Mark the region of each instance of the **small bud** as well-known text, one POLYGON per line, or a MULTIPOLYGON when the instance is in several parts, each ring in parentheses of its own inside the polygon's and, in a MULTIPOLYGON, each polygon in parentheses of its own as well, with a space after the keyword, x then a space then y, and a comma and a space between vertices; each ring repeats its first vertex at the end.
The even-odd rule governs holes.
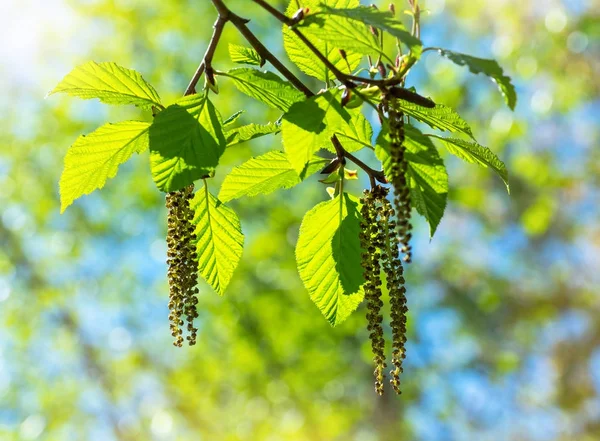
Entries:
POLYGON ((291 19, 292 25, 298 24, 299 22, 303 20, 305 16, 308 12, 308 8, 302 8, 298 10, 297 10, 295 14, 293 15, 291 19))
POLYGON ((342 107, 346 107, 350 101, 352 97, 352 95, 350 89, 346 88, 345 87, 343 94, 342 93, 341 105, 342 107))
POLYGON ((210 89, 213 93, 218 94, 219 90, 218 85, 216 79, 212 70, 207 69, 205 73, 205 88, 206 88, 210 89))
POLYGON ((386 78, 387 76, 387 72, 382 62, 380 61, 377 66, 378 71, 382 78, 386 78))
POLYGON ((328 175, 332 173, 338 169, 340 165, 340 159, 336 157, 319 173, 323 174, 327 174, 328 175))

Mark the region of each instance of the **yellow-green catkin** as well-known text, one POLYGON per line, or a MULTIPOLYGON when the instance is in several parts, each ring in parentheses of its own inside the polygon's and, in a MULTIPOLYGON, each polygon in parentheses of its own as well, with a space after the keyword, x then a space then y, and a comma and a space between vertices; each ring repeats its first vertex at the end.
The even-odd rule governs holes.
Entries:
POLYGON ((407 172, 407 163, 405 155, 406 149, 404 143, 405 139, 404 124, 404 114, 398 109, 397 100, 392 97, 386 97, 385 101, 385 105, 388 115, 389 125, 390 147, 391 163, 392 163, 390 180, 394 188, 394 205, 398 222, 396 227, 398 235, 398 239, 401 245, 401 251, 404 255, 404 261, 410 263, 412 259, 412 252, 410 244, 412 226, 410 222, 411 210, 410 188, 408 183, 407 172))
POLYGON ((194 326, 194 319, 198 317, 197 306, 198 300, 196 296, 198 292, 197 283, 197 256, 195 246, 196 237, 194 233, 193 218, 193 211, 190 207, 190 202, 193 197, 194 186, 191 185, 181 190, 168 193, 166 197, 166 204, 168 211, 167 250, 168 278, 170 294, 169 305, 170 312, 169 316, 171 333, 174 339, 174 346, 182 347, 184 341, 182 327, 184 323, 183 316, 186 316, 188 334, 186 338, 190 346, 196 344, 197 330, 194 326))
POLYGON ((385 238, 377 225, 377 202, 382 188, 378 186, 371 190, 365 190, 364 195, 361 199, 362 206, 361 211, 361 225, 360 240, 363 251, 361 258, 364 276, 366 281, 364 287, 365 297, 367 305, 367 316, 369 336, 374 357, 375 369, 374 373, 375 379, 375 389, 377 394, 383 395, 386 363, 385 362, 385 342, 382 323, 383 319, 381 309, 383 305, 381 287, 381 274, 380 254, 385 238))
POLYGON ((391 377, 390 382, 395 392, 400 395, 400 375, 403 371, 403 361, 406 355, 405 351, 406 335, 406 315, 408 311, 407 304, 405 282, 402 263, 399 257, 398 243, 395 230, 396 224, 393 218, 395 213, 389 201, 384 196, 381 201, 380 215, 378 219, 378 227, 383 233, 385 237, 385 245, 382 250, 381 258, 383 271, 386 277, 386 286, 388 290, 390 299, 392 338, 392 362, 393 368, 390 372, 391 377))

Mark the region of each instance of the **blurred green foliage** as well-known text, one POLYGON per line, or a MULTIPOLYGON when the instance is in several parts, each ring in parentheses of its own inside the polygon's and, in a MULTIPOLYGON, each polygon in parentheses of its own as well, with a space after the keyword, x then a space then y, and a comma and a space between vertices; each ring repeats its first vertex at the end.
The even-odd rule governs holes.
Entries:
MULTIPOLYGON (((150 178, 147 154, 134 158, 104 190, 81 199, 61 217, 57 187, 64 153, 75 138, 105 122, 141 117, 138 111, 44 95, 75 65, 91 60, 114 61, 142 72, 167 102, 180 96, 204 51, 215 15, 210 2, 115 0, 19 2, 9 0, 0 20, 4 44, 0 52, 0 208, 0 439, 14 440, 358 440, 596 440, 600 435, 600 270, 599 184, 600 46, 599 1, 544 2, 431 0, 423 24, 423 38, 431 44, 498 60, 515 81, 520 97, 514 114, 502 107, 502 99, 484 77, 475 76, 430 52, 409 77, 423 94, 459 109, 481 141, 500 155, 511 172, 511 197, 495 175, 445 156, 450 172, 450 206, 431 244, 423 221, 418 223, 414 262, 407 271, 410 314, 408 354, 403 396, 378 398, 372 391, 371 363, 363 309, 333 330, 308 298, 297 273, 293 253, 302 214, 327 196, 317 181, 282 193, 232 202, 241 219, 247 239, 241 264, 224 298, 206 288, 201 292, 198 346, 181 350, 170 345, 164 256, 165 202, 150 178)), ((252 19, 251 27, 285 60, 278 24, 245 0, 229 0, 231 8, 252 19)), ((277 117, 278 113, 248 99, 224 83, 215 104, 224 116, 244 107, 247 115, 264 115, 264 123, 277 117)), ((223 158, 225 170, 273 147, 263 139, 227 150, 223 158)), ((226 44, 217 51, 216 65, 229 66, 226 44)), ((243 43, 231 25, 225 31, 224 42, 243 43)), ((352 181, 349 188, 357 194, 363 183, 352 181)), ((224 173, 216 173, 215 193, 224 173)))

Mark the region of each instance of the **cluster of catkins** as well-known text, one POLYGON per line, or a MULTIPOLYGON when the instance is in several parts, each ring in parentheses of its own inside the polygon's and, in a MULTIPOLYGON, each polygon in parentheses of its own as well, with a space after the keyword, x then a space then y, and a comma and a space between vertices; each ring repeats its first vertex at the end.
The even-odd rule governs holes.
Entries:
POLYGON ((376 186, 370 190, 365 190, 362 200, 360 241, 363 249, 362 264, 366 282, 364 288, 367 305, 368 330, 375 362, 375 389, 379 396, 383 394, 386 363, 385 362, 385 342, 383 328, 383 317, 381 310, 383 305, 381 273, 382 269, 386 279, 386 286, 389 292, 391 308, 392 345, 393 349, 392 356, 391 384, 396 393, 400 394, 400 375, 403 369, 402 364, 405 357, 406 329, 406 316, 407 310, 402 263, 399 257, 398 237, 396 231, 395 212, 387 198, 388 189, 380 186, 376 186))
POLYGON ((193 219, 193 211, 190 207, 190 202, 193 197, 194 186, 191 185, 181 190, 166 194, 166 204, 168 211, 167 249, 168 279, 170 292, 169 307, 169 316, 171 333, 174 339, 174 346, 182 347, 184 341, 182 327, 184 323, 182 316, 186 316, 188 333, 187 339, 190 346, 196 343, 197 330, 192 322, 198 317, 197 306, 198 300, 196 296, 199 291, 197 287, 197 255, 195 247, 196 236, 194 232, 193 219))
POLYGON ((410 189, 407 179, 407 161, 405 157, 406 149, 404 143, 405 138, 404 129, 404 114, 396 108, 396 98, 389 96, 384 100, 388 118, 390 142, 391 167, 389 179, 394 187, 394 205, 397 215, 398 222, 397 227, 398 236, 401 244, 401 250, 404 255, 404 261, 410 263, 412 259, 412 255, 410 243, 412 226, 410 222, 411 208, 410 189))

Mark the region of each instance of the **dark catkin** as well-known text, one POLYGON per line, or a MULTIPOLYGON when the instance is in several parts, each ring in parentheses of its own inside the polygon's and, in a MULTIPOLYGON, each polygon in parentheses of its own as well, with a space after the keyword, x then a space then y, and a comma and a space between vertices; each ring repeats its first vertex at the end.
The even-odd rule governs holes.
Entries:
POLYGON ((187 340, 190 346, 196 343, 197 330, 192 322, 198 317, 197 306, 198 300, 196 296, 198 292, 197 283, 197 256, 195 246, 196 237, 194 233, 193 218, 193 211, 190 207, 190 202, 193 197, 194 186, 191 185, 181 190, 168 193, 166 197, 166 205, 168 210, 167 221, 167 249, 168 279, 170 292, 169 307, 169 316, 171 333, 174 339, 174 346, 182 347, 184 340, 183 336, 184 314, 187 322, 187 340))
POLYGON ((406 149, 404 143, 405 139, 404 126, 404 116, 402 112, 398 110, 397 100, 391 96, 387 96, 384 101, 384 106, 387 110, 389 123, 390 148, 391 162, 392 163, 390 180, 394 188, 394 205, 397 217, 397 224, 396 228, 398 235, 398 239, 401 245, 401 251, 404 255, 404 261, 410 263, 412 259, 412 252, 410 244, 412 226, 410 221, 411 209, 410 188, 408 184, 407 171, 407 161, 405 155, 406 149))
POLYGON ((406 337, 406 324, 407 304, 405 282, 402 263, 399 257, 398 243, 395 230, 396 226, 393 217, 395 213, 389 201, 384 197, 381 201, 382 206, 381 215, 378 220, 378 227, 385 237, 385 245, 382 249, 381 257, 383 270, 386 277, 386 285, 389 293, 391 312, 392 344, 392 362, 393 368, 390 372, 391 377, 390 382, 395 392, 400 395, 400 375, 403 371, 403 361, 406 355, 405 349, 406 337))
POLYGON ((361 212, 361 225, 360 240, 363 251, 361 259, 365 281, 364 289, 367 306, 367 316, 369 336, 374 357, 375 369, 374 373, 375 379, 375 389, 378 395, 382 395, 383 391, 386 365, 385 360, 385 343, 383 331, 383 317, 381 312, 382 302, 381 282, 380 271, 381 273, 380 258, 381 246, 385 238, 377 226, 378 207, 377 202, 381 187, 378 186, 371 190, 365 190, 364 196, 361 200, 362 205, 361 212))

